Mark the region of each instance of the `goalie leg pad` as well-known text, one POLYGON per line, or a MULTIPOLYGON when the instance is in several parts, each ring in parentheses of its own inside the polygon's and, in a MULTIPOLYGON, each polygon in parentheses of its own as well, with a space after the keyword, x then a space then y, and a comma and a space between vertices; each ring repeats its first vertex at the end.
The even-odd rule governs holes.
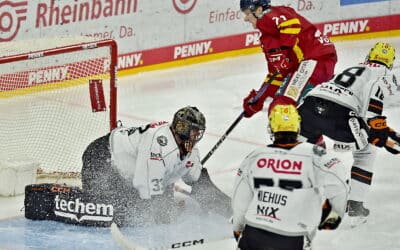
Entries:
POLYGON ((114 217, 114 205, 110 203, 98 201, 92 197, 83 192, 77 187, 71 187, 55 184, 35 184, 26 186, 25 191, 25 198, 24 202, 25 208, 25 218, 33 220, 50 220, 59 221, 70 224, 76 224, 88 226, 110 226, 114 217))
POLYGON ((51 192, 52 184, 33 184, 25 186, 25 195, 24 204, 25 218, 33 220, 50 220, 54 219, 54 203, 55 193, 51 192))

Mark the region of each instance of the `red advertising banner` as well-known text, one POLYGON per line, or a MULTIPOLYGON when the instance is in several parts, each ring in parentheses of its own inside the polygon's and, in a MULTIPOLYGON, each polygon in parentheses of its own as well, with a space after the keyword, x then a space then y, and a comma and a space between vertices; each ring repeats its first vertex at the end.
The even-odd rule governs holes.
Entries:
POLYGON ((318 24, 317 27, 322 31, 324 35, 327 35, 331 37, 347 35, 372 33, 385 31, 396 30, 400 30, 400 16, 398 13, 397 15, 383 16, 352 19, 336 21, 329 22, 318 24))

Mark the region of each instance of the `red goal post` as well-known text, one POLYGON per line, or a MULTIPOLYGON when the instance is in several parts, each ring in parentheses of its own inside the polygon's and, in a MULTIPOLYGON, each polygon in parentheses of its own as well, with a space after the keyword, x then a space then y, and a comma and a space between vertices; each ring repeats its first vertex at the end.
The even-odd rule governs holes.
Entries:
POLYGON ((82 153, 89 143, 116 127, 117 117, 117 45, 114 40, 97 40, 87 37, 57 37, 4 43, 0 43, 0 142, 0 162, 17 162, 28 159, 38 163, 38 174, 47 176, 74 177, 80 176, 81 162, 82 153))

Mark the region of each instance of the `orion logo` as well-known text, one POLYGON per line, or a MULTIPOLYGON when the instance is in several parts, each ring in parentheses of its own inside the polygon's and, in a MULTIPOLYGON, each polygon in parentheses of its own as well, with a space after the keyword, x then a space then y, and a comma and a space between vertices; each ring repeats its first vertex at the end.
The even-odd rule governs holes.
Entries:
POLYGON ((20 28, 21 21, 23 21, 27 19, 26 15, 28 2, 26 1, 13 2, 9 1, 2 1, 0 4, 0 42, 9 41, 13 40, 17 34, 20 28))
POLYGON ((174 7, 176 11, 182 14, 187 14, 192 11, 192 10, 196 4, 197 0, 172 0, 173 4, 174 7))

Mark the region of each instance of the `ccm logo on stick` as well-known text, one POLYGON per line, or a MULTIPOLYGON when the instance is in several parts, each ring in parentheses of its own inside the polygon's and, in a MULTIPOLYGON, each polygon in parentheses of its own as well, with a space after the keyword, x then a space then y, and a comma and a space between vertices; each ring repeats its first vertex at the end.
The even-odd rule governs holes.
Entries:
POLYGON ((184 247, 188 247, 191 246, 204 244, 204 239, 198 239, 200 240, 184 241, 186 242, 173 243, 171 246, 172 249, 180 248, 184 247))

